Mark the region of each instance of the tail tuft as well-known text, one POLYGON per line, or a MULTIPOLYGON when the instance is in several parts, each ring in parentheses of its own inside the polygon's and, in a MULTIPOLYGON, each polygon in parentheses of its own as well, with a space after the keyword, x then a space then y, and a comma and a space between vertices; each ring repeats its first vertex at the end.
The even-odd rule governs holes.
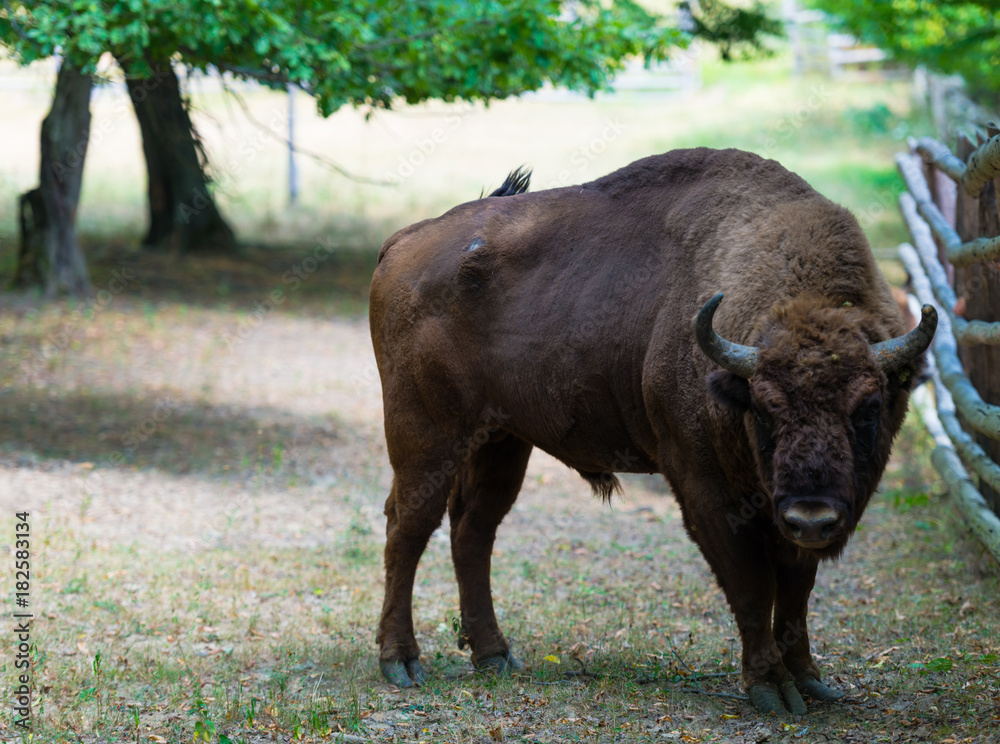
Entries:
POLYGON ((604 502, 610 503, 614 495, 621 495, 623 491, 621 484, 617 477, 612 472, 602 472, 598 473, 578 471, 591 487, 595 495, 600 497, 604 502))
POLYGON ((491 197, 501 197, 515 195, 525 193, 529 188, 532 171, 524 166, 520 166, 508 174, 502 185, 490 194, 491 197))

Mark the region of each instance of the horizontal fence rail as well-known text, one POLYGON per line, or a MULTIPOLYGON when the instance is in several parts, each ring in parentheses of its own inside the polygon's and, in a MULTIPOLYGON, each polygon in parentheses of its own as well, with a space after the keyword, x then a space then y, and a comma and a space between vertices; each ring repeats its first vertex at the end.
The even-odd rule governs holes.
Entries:
MULTIPOLYGON (((934 236, 945 245, 949 262, 954 265, 966 265, 980 261, 1000 259, 1000 237, 978 238, 964 243, 933 201, 920 167, 920 159, 909 154, 901 153, 896 156, 897 166, 916 205, 917 212, 928 224, 934 236)), ((947 175, 952 175, 948 170, 942 169, 947 175)), ((943 148, 941 143, 931 140, 943 148)), ((934 160, 935 166, 939 162, 934 160)))
MULTIPOLYGON (((932 456, 932 464, 941 476, 965 521, 994 558, 1000 563, 1000 520, 973 484, 966 467, 992 486, 1000 491, 1000 467, 990 459, 986 452, 963 430, 956 416, 956 408, 940 374, 940 366, 960 366, 946 313, 939 312, 939 326, 932 344, 932 353, 928 361, 934 386, 934 395, 924 387, 918 388, 913 397, 920 416, 937 444, 932 456)), ((910 244, 902 244, 899 249, 900 257, 911 278, 914 293, 921 304, 932 304, 942 309, 934 296, 929 279, 919 256, 910 244)))
MULTIPOLYGON (((978 475, 1000 491, 1000 466, 993 462, 984 451, 961 426, 956 415, 958 411, 949 386, 943 379, 945 373, 941 370, 950 370, 953 375, 957 369, 959 374, 964 377, 954 341, 950 333, 947 314, 940 312, 941 308, 932 291, 930 282, 920 257, 910 244, 902 244, 899 249, 899 255, 911 279, 913 290, 920 304, 934 304, 939 310, 939 326, 931 347, 932 354, 928 361, 931 367, 931 376, 935 384, 936 415, 951 444, 960 452, 962 459, 978 475)), ((966 377, 965 383, 972 388, 966 377)))
POLYGON ((915 141, 914 149, 929 162, 931 162, 955 181, 963 186, 968 194, 973 197, 978 197, 986 183, 1000 174, 1000 135, 995 135, 974 151, 965 162, 953 154, 946 145, 931 137, 923 137, 915 141))
POLYGON ((970 321, 953 313, 958 299, 948 280, 947 273, 937 258, 937 249, 930 226, 918 213, 915 200, 909 193, 904 192, 900 197, 900 208, 915 245, 928 274, 935 296, 949 319, 953 333, 957 342, 964 345, 979 344, 1000 344, 1000 324, 974 320, 970 321))
MULTIPOLYGON (((975 236, 980 222, 972 229, 956 215, 970 206, 965 199, 978 199, 989 182, 1000 174, 1000 133, 975 146, 960 143, 968 157, 963 160, 937 139, 926 137, 911 141, 911 152, 898 154, 895 161, 908 190, 900 196, 900 210, 913 242, 899 246, 899 255, 910 277, 913 291, 919 302, 937 306, 940 322, 928 356, 933 393, 924 386, 914 392, 913 401, 937 445, 931 460, 968 525, 996 559, 1000 562, 1000 501, 991 506, 975 485, 1000 494, 1000 466, 996 461, 995 440, 1000 440, 1000 406, 986 402, 971 380, 959 357, 959 348, 990 348, 1000 345, 1000 323, 963 318, 966 301, 958 296, 951 280, 953 267, 969 269, 982 262, 1000 262, 1000 235, 975 236), (964 194, 958 192, 958 204, 938 200, 943 192, 938 173, 946 174, 964 194), (986 437, 977 439, 970 430, 986 437)), ((980 234, 996 230, 985 226, 996 222, 983 222, 980 234)), ((987 201, 994 201, 992 187, 987 201)))

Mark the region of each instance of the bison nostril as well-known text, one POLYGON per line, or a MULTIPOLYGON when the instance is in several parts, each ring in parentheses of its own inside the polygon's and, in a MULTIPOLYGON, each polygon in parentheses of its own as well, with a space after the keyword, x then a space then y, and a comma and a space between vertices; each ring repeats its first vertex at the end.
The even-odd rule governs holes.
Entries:
POLYGON ((793 516, 785 516, 784 519, 785 526, 792 535, 797 538, 802 536, 803 522, 800 518, 793 516))
POLYGON ((827 542, 835 535, 841 520, 839 514, 831 509, 827 508, 816 511, 800 506, 792 506, 782 516, 783 525, 788 535, 794 540, 809 543, 827 542))

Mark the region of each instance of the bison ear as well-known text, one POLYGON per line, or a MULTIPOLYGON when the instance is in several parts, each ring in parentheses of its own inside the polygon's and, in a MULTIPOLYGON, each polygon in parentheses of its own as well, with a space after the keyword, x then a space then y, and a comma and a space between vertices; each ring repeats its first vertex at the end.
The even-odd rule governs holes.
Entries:
POLYGON ((927 381, 929 377, 925 355, 922 355, 911 363, 891 375, 898 383, 900 389, 906 391, 911 391, 921 384, 927 381))
POLYGON ((719 402, 743 412, 750 408, 751 400, 749 384, 748 380, 734 373, 724 370, 716 370, 708 374, 706 380, 710 394, 719 402))

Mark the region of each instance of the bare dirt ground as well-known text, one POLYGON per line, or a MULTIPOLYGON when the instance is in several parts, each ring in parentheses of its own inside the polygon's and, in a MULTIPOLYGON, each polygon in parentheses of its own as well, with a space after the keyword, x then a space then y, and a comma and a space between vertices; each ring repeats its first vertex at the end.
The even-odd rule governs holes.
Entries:
MULTIPOLYGON (((822 567, 810 618, 814 649, 829 679, 849 693, 841 705, 814 704, 802 720, 760 719, 742 695, 737 674, 739 643, 725 600, 681 524, 676 506, 657 478, 627 477, 627 497, 608 506, 596 501, 576 474, 540 452, 534 453, 523 493, 500 533, 494 556, 494 589, 503 625, 526 667, 523 676, 500 680, 473 675, 453 636, 457 601, 444 529, 434 537, 418 572, 416 623, 431 680, 421 691, 393 691, 380 680, 373 637, 381 598, 382 503, 392 478, 382 440, 380 391, 363 311, 364 264, 345 262, 317 273, 316 283, 335 288, 350 273, 357 292, 311 290, 271 311, 253 314, 274 280, 252 283, 218 301, 194 303, 163 288, 163 278, 151 275, 88 318, 73 322, 72 311, 9 298, 0 319, 3 400, 0 409, 0 544, 10 548, 15 511, 31 512, 34 741, 313 741, 486 742, 655 741, 1000 742, 999 570, 959 525, 928 468, 927 442, 912 419, 900 441, 884 485, 842 561, 822 567)), ((16 734, 9 707, 0 719, 0 738, 16 734)), ((14 671, 5 653, 7 682, 14 671)))

